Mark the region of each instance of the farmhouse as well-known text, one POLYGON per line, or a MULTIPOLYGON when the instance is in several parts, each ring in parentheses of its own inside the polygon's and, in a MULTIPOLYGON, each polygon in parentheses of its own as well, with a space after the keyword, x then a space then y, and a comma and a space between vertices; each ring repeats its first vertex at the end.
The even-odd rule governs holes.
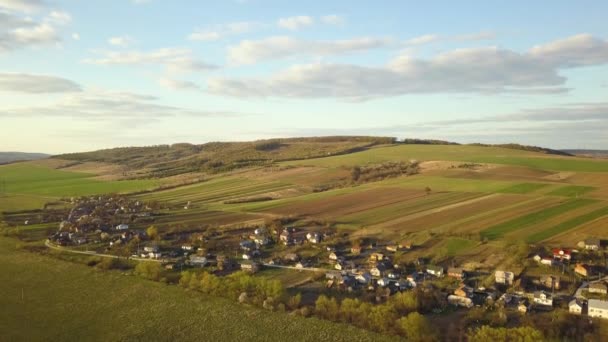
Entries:
POLYGON ((604 301, 595 299, 590 299, 588 302, 588 313, 589 317, 597 317, 599 318, 608 319, 608 301, 604 301))
POLYGON ((555 249, 553 249, 553 258, 558 260, 567 261, 571 260, 571 251, 567 249, 563 249, 557 248, 555 249))
POLYGON ((448 267, 448 276, 451 277, 455 278, 460 280, 464 278, 465 276, 464 270, 461 268, 450 267, 449 269, 448 267))
POLYGON ((590 273, 590 269, 588 265, 577 263, 574 270, 575 272, 576 273, 584 277, 587 277, 590 273))
POLYGON ((461 306, 466 308, 470 308, 474 306, 473 302, 470 298, 454 295, 449 295, 447 298, 449 304, 456 306, 461 306))
POLYGON ((553 299, 551 294, 546 293, 543 291, 538 291, 534 293, 533 300, 534 303, 543 306, 553 306, 553 299))
POLYGON ((189 261, 190 265, 194 266, 203 267, 207 265, 208 263, 208 261, 206 257, 193 255, 191 257, 190 255, 189 261))
POLYGON ((258 270, 259 272, 260 265, 256 262, 248 262, 244 261, 240 264, 241 266, 241 270, 251 273, 256 273, 258 270))
POLYGON ((588 292, 590 293, 607 294, 608 292, 608 288, 604 283, 600 282, 595 282, 590 284, 589 285, 588 292))
POLYGON ((412 248, 412 244, 411 241, 403 241, 399 243, 399 248, 402 249, 406 249, 408 250, 412 248))
POLYGON ((350 250, 352 254, 357 255, 359 255, 361 253, 362 249, 360 246, 352 246, 350 250))
POLYGON ((597 238, 587 238, 589 239, 584 240, 584 245, 586 250, 591 250, 595 251, 600 249, 600 245, 601 243, 599 239, 597 238))
POLYGON ((495 282, 499 284, 510 285, 512 285, 514 280, 514 272, 502 271, 499 270, 495 272, 495 282))
POLYGON ((386 250, 390 252, 397 252, 399 249, 398 245, 392 244, 386 246, 386 250))
POLYGON ((578 314, 578 315, 582 314, 583 307, 582 303, 577 300, 578 299, 574 299, 570 301, 568 306, 569 308, 569 312, 573 314, 578 314))
POLYGON ((143 248, 144 252, 148 252, 148 253, 152 252, 153 253, 158 252, 159 248, 157 247, 159 246, 153 245, 149 246, 146 246, 143 248))
POLYGON ((122 223, 124 224, 120 224, 115 227, 116 230, 127 230, 129 227, 129 225, 122 223))
POLYGON ((384 259, 384 254, 375 252, 371 254, 369 260, 373 262, 376 261, 380 261, 384 259))
POLYGON ((559 276, 547 275, 541 275, 539 279, 539 285, 551 290, 559 290, 560 288, 560 278, 559 276))
POLYGON ((384 263, 380 263, 378 264, 370 270, 370 272, 372 276, 379 277, 383 276, 387 269, 386 265, 384 263))
POLYGON ((443 267, 431 265, 430 265, 428 266, 427 267, 427 273, 438 277, 443 277, 444 273, 444 271, 443 267))
POLYGON ((329 259, 332 260, 336 261, 337 259, 338 261, 338 256, 336 252, 331 252, 329 255, 329 259))

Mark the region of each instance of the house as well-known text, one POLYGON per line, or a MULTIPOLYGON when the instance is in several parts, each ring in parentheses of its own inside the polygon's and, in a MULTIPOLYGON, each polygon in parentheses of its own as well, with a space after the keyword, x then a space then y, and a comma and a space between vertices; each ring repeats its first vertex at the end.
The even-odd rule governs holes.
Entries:
POLYGON ((257 228, 254 230, 254 234, 259 235, 266 234, 266 228, 257 228))
POLYGON ((246 252, 247 253, 243 253, 242 255, 242 259, 247 260, 248 260, 252 259, 252 255, 251 254, 246 252))
POLYGON ((454 291, 454 295, 462 297, 469 297, 473 294, 474 290, 473 288, 466 286, 464 284, 454 291))
POLYGON ((390 280, 386 278, 382 278, 378 280, 377 283, 379 286, 384 287, 388 286, 390 281, 388 281, 390 280))
POLYGON ((462 280, 465 276, 464 270, 461 268, 451 267, 449 268, 448 269, 448 276, 451 277, 462 280))
POLYGON ((78 237, 74 239, 75 243, 79 244, 79 245, 87 243, 87 238, 85 237, 78 237))
POLYGON ((554 264, 554 260, 552 258, 544 257, 545 258, 541 258, 540 263, 543 265, 552 266, 554 264))
POLYGON ((543 291, 536 291, 534 294, 533 298, 533 302, 536 304, 544 306, 553 306, 553 299, 551 294, 546 293, 543 291))
POLYGON ((447 300, 450 305, 459 306, 467 308, 471 308, 474 304, 470 298, 453 295, 448 295, 447 300))
POLYGON ((370 270, 370 274, 373 276, 378 277, 382 277, 386 271, 387 269, 386 265, 384 263, 380 263, 378 264, 370 270))
POLYGON ((162 253, 156 252, 151 252, 148 254, 151 259, 158 259, 162 257, 162 253))
POLYGON ((575 272, 576 273, 584 277, 587 277, 591 273, 588 265, 577 263, 574 270, 575 272))
POLYGON ((369 283, 371 280, 372 279, 370 273, 364 272, 366 273, 364 273, 357 275, 356 274, 355 280, 361 284, 369 284, 369 283))
POLYGON ((148 252, 148 253, 152 252, 153 253, 158 252, 159 248, 157 247, 159 246, 153 245, 149 246, 146 246, 143 248, 144 252, 148 252))
POLYGON ((399 279, 401 275, 401 272, 397 270, 393 269, 394 270, 388 270, 386 273, 387 277, 390 279, 399 279))
POLYGON ((588 316, 591 317, 596 317, 601 318, 608 319, 608 301, 599 300, 595 299, 589 299, 588 302, 588 316))
POLYGON ((392 244, 386 246, 386 250, 390 252, 397 252, 399 249, 398 245, 392 244))
POLYGON ((570 301, 568 305, 569 309, 569 312, 573 314, 578 314, 578 315, 582 314, 583 307, 581 302, 576 299, 574 299, 570 301))
POLYGON ((443 277, 444 273, 444 271, 443 267, 431 265, 430 264, 427 268, 426 272, 437 277, 443 277))
POLYGON ((243 261, 240 265, 242 270, 246 272, 252 273, 256 273, 260 269, 260 265, 256 262, 247 262, 243 261))
POLYGON ((591 250, 595 251, 600 249, 601 243, 599 239, 597 238, 589 238, 585 240, 584 241, 585 249, 587 250, 591 250))
POLYGON ((362 248, 359 246, 352 246, 350 250, 352 254, 357 255, 358 255, 362 252, 362 248))
POLYGON ((299 261, 299 256, 295 253, 287 253, 283 258, 284 260, 292 262, 296 262, 299 261))
POLYGON ((116 230, 127 230, 129 227, 129 225, 122 223, 124 224, 120 224, 115 227, 116 230))
POLYGON ((411 241, 403 241, 399 243, 399 248, 401 249, 405 249, 410 250, 412 248, 412 244, 411 241))
POLYGON ((369 260, 373 262, 376 261, 380 261, 384 259, 384 254, 375 252, 371 254, 369 260))
POLYGON ((512 272, 497 270, 495 273, 495 281, 497 284, 512 285, 514 280, 514 273, 512 272))
POLYGON ((254 241, 248 240, 244 240, 239 243, 240 247, 245 251, 250 251, 256 248, 257 247, 254 241))
POLYGON ((526 307, 525 303, 520 303, 518 306, 518 311, 521 313, 526 313, 527 311, 527 305, 526 307))
POLYGON ((193 251, 195 247, 191 245, 187 244, 189 245, 182 245, 181 248, 182 250, 187 251, 193 251))
POLYGON ((539 279, 539 285, 551 290, 559 290, 560 288, 560 278, 559 276, 547 275, 541 275, 539 279))
POLYGON ((321 236, 319 233, 315 232, 313 233, 307 233, 306 237, 309 242, 315 244, 317 244, 321 242, 321 236))
POLYGON ((193 266, 203 267, 207 265, 208 263, 208 261, 206 257, 193 255, 189 257, 189 264, 193 266))
POLYGON ((287 245, 290 244, 291 239, 292 241, 292 236, 290 231, 288 229, 284 229, 281 233, 279 237, 279 240, 283 243, 287 245))
POLYGON ((608 288, 604 283, 600 282, 589 283, 588 293, 592 293, 607 294, 608 292, 608 288))
POLYGON ((567 261, 571 260, 571 251, 567 249, 566 249, 557 248, 553 249, 553 258, 558 260, 567 261))
POLYGON ((329 259, 332 260, 336 261, 337 259, 338 261, 338 256, 336 252, 331 252, 329 255, 329 259))

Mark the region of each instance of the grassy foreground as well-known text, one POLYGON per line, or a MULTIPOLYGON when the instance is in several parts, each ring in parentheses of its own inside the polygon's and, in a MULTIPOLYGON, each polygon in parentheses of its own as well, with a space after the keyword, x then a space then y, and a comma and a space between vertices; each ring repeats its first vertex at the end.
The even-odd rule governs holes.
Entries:
POLYGON ((0 323, 1 341, 124 341, 142 340, 151 341, 283 341, 287 339, 295 341, 378 341, 395 339, 378 335, 348 326, 315 319, 306 319, 244 306, 224 299, 210 297, 197 293, 188 292, 175 286, 169 286, 114 272, 102 272, 83 266, 15 249, 15 240, 0 237, 0 323))

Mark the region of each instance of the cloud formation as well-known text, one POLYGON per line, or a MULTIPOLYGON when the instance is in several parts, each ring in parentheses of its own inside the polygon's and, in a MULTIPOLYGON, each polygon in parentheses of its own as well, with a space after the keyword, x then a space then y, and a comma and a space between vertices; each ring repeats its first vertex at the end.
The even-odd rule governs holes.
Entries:
POLYGON ((158 80, 159 85, 160 85, 165 88, 173 90, 199 90, 201 86, 199 86, 193 82, 189 81, 172 79, 168 78, 162 78, 158 80))
MULTIPOLYGON (((365 100, 374 98, 421 93, 480 93, 484 94, 505 93, 546 93, 551 94, 569 91, 565 86, 567 79, 558 72, 563 69, 591 65, 608 64, 608 41, 583 34, 537 46, 523 53, 495 47, 459 49, 444 52, 427 59, 415 58, 406 53, 395 58, 383 66, 365 66, 346 64, 331 64, 321 63, 297 65, 264 78, 215 78, 208 81, 208 90, 213 93, 240 97, 341 98, 351 100, 365 100)), ((317 55, 342 53, 387 45, 386 41, 370 39, 335 42, 305 42, 285 36, 259 41, 246 41, 230 49, 230 60, 239 63, 252 63, 260 60, 282 58, 311 51, 317 55)))
POLYGON ((236 64, 251 64, 262 61, 274 60, 297 56, 323 56, 350 53, 389 46, 393 43, 392 39, 386 38, 373 38, 365 37, 345 40, 323 41, 317 41, 300 39, 286 36, 276 36, 258 40, 245 40, 234 46, 228 47, 228 58, 231 63, 236 64))
POLYGON ((171 72, 202 71, 216 69, 217 66, 205 62, 195 57, 192 50, 183 48, 162 48, 157 50, 147 51, 108 51, 98 52, 103 57, 86 59, 83 61, 86 63, 101 65, 131 65, 135 66, 152 65, 160 65, 166 67, 167 71, 171 72))
POLYGON ((53 104, 40 106, 0 109, 0 117, 67 117, 85 120, 101 120, 109 118, 116 119, 127 119, 138 118, 144 120, 150 120, 167 117, 189 116, 194 117, 234 117, 242 114, 236 112, 197 110, 159 104, 157 97, 126 92, 111 92, 99 90, 93 90, 66 96, 53 104))
POLYGON ((28 93, 33 94, 50 93, 79 92, 83 90, 80 85, 70 80, 63 78, 54 76, 19 73, 0 73, 0 91, 15 92, 28 93))
POLYGON ((209 29, 201 29, 197 30, 189 35, 187 39, 194 41, 214 41, 218 40, 227 36, 246 33, 251 31, 262 25, 256 22, 235 22, 230 24, 219 25, 209 29))
POLYGON ((125 35, 123 36, 118 36, 112 37, 108 39, 108 43, 111 45, 123 47, 126 47, 135 41, 129 36, 125 35))
POLYGON ((17 11, 22 12, 28 12, 26 13, 34 12, 40 10, 46 6, 45 2, 41 0, 0 0, 0 8, 7 10, 17 11))
POLYGON ((290 30, 297 30, 304 27, 314 25, 314 18, 304 15, 298 15, 300 16, 295 16, 283 18, 278 19, 277 24, 279 27, 284 28, 290 30))

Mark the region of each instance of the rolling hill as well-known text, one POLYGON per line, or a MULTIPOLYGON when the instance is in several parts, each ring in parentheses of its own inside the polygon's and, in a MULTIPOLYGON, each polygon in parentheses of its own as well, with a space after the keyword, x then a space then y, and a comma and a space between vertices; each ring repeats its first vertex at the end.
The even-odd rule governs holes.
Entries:
POLYGON ((51 155, 40 153, 36 153, 14 152, 0 152, 0 164, 4 164, 19 161, 24 161, 42 159, 47 158, 51 155))

